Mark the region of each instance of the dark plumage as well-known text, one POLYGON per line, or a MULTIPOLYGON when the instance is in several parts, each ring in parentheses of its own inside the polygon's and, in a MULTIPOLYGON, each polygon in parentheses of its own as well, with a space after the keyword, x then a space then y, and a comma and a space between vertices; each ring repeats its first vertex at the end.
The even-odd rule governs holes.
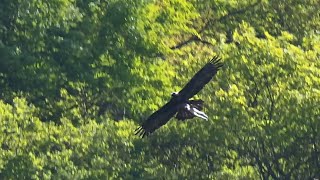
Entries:
POLYGON ((222 66, 221 59, 217 56, 215 56, 201 69, 196 73, 193 77, 184 87, 179 93, 172 93, 172 96, 169 102, 168 102, 158 110, 151 115, 140 127, 136 129, 135 134, 139 136, 144 137, 149 135, 166 123, 175 115, 178 120, 182 120, 191 119, 197 116, 203 119, 207 120, 208 116, 202 111, 204 102, 201 100, 188 100, 195 95, 215 76, 217 72, 222 66))
POLYGON ((191 119, 197 116, 193 113, 189 111, 191 110, 186 109, 186 106, 189 105, 191 109, 192 108, 195 108, 200 111, 203 109, 203 103, 205 103, 201 100, 189 100, 183 107, 183 105, 179 108, 177 113, 175 117, 179 120, 182 120, 183 121, 187 119, 191 119))

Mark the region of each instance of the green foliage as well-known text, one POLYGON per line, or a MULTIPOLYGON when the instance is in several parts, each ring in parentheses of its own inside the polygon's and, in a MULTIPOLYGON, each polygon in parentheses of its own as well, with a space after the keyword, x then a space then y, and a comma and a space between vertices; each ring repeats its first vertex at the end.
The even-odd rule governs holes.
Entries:
POLYGON ((227 109, 220 115, 226 118, 225 128, 232 130, 235 138, 231 146, 237 150, 239 155, 256 164, 262 176, 266 178, 270 176, 273 178, 288 177, 302 177, 301 174, 308 174, 316 177, 318 168, 314 166, 318 160, 318 156, 314 160, 314 155, 318 151, 312 147, 318 146, 320 142, 318 138, 314 139, 315 134, 309 133, 314 131, 319 125, 318 121, 319 109, 319 82, 320 78, 317 72, 319 65, 317 57, 318 52, 310 50, 305 51, 291 44, 292 35, 286 32, 281 36, 276 39, 266 32, 266 39, 256 39, 253 29, 244 23, 240 27, 234 34, 234 39, 240 45, 231 47, 231 53, 228 53, 230 57, 227 63, 228 68, 227 75, 223 80, 229 82, 229 87, 221 88, 216 94, 221 105, 221 109, 227 109))
POLYGON ((319 2, 294 0, 285 1, 265 0, 249 1, 231 0, 207 1, 163 0, 159 1, 97 0, 85 1, 63 0, 45 1, 1 0, 0 12, 0 179, 289 179, 320 178, 320 152, 320 65, 319 2), (201 98, 206 102, 205 111, 210 119, 206 122, 197 118, 183 122, 173 120, 143 140, 134 135, 134 129, 152 113, 169 100, 171 92, 179 91, 185 84, 213 55, 220 55, 224 62, 223 68, 216 76, 195 98, 201 98))
POLYGON ((192 26, 192 21, 200 16, 195 10, 194 6, 187 1, 175 0, 164 0, 162 1, 151 1, 142 8, 138 9, 136 13, 140 15, 136 17, 133 21, 135 22, 135 27, 138 34, 142 39, 143 44, 142 45, 143 47, 151 50, 151 52, 160 53, 168 53, 171 51, 170 47, 176 44, 177 40, 177 36, 182 36, 182 34, 197 34, 196 30, 192 26))

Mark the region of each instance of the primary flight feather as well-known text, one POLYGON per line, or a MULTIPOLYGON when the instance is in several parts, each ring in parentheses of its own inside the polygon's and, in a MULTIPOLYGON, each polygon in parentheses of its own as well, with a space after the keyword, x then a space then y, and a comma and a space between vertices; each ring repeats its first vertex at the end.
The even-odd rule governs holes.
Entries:
POLYGON ((215 56, 201 69, 195 74, 192 78, 184 87, 180 92, 176 93, 172 93, 172 96, 169 102, 168 102, 158 110, 149 116, 147 120, 139 127, 136 129, 135 134, 139 136, 144 137, 149 135, 162 126, 168 122, 171 118, 175 116, 178 120, 182 120, 191 119, 194 117, 199 117, 206 120, 209 118, 205 113, 201 111, 203 107, 203 100, 189 100, 196 94, 216 75, 218 70, 222 67, 221 58, 215 56))

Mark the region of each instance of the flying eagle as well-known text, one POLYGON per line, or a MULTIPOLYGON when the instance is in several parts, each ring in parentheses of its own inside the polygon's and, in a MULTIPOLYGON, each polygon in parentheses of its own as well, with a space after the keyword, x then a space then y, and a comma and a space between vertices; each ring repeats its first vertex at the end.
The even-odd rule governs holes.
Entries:
POLYGON ((208 120, 208 116, 202 111, 204 101, 200 100, 190 100, 193 96, 197 94, 216 74, 218 70, 222 67, 221 58, 215 56, 201 69, 197 72, 194 76, 185 86, 180 92, 176 93, 176 92, 172 93, 170 101, 168 102, 158 110, 151 115, 142 125, 135 130, 135 134, 143 138, 144 137, 149 135, 159 128, 165 124, 174 116, 179 120, 183 121, 187 119, 191 119, 197 117, 208 120))

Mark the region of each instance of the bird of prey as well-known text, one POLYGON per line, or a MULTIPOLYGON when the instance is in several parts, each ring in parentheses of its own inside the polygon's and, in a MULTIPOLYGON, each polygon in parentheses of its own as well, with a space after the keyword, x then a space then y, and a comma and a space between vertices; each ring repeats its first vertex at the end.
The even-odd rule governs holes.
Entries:
POLYGON ((135 130, 135 134, 143 138, 144 137, 149 135, 159 128, 167 123, 171 118, 175 116, 179 120, 183 121, 187 119, 191 119, 197 117, 208 120, 208 116, 202 111, 204 101, 200 100, 189 100, 196 94, 215 76, 217 72, 222 66, 221 60, 218 56, 214 56, 205 66, 200 69, 184 87, 179 93, 175 92, 171 94, 171 98, 169 102, 168 102, 158 110, 149 116, 147 120, 139 127, 135 130))

